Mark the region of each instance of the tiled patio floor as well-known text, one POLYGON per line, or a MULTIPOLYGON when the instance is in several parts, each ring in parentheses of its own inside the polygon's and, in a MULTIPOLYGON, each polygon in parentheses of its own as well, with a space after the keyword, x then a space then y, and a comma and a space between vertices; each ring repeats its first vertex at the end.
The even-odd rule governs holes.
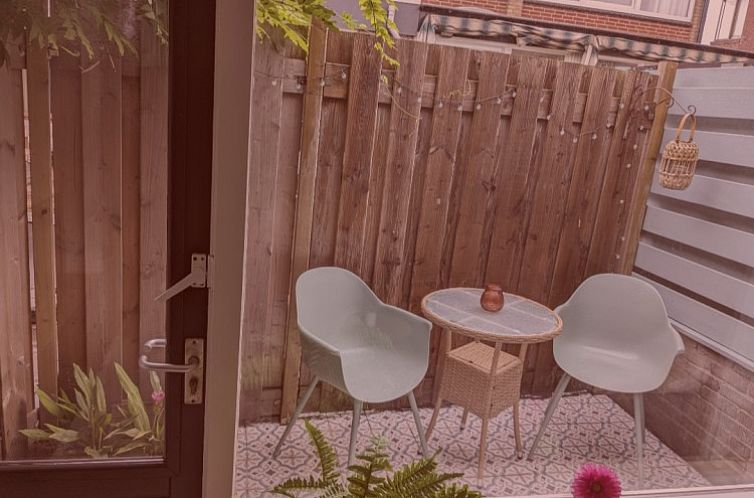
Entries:
MULTIPOLYGON (((503 413, 491 422, 487 469, 483 480, 476 479, 476 469, 480 422, 476 417, 470 416, 468 428, 459 433, 461 409, 456 407, 444 407, 432 438, 429 442, 430 450, 442 449, 439 460, 441 470, 465 473, 465 482, 483 491, 486 496, 568 493, 573 471, 583 463, 591 461, 607 464, 615 469, 623 482, 624 489, 695 487, 709 484, 704 478, 652 434, 648 433, 645 448, 645 483, 640 487, 635 456, 633 418, 606 396, 579 395, 563 398, 533 462, 517 460, 514 455, 511 411, 503 413)), ((241 498, 273 496, 265 491, 291 476, 307 476, 316 472, 317 461, 301 421, 298 422, 276 462, 269 457, 284 428, 277 423, 263 423, 241 428, 238 441, 237 490, 241 498)), ((388 438, 395 465, 402 464, 419 455, 413 419, 408 411, 367 411, 360 427, 359 450, 368 444, 371 433, 388 438)), ((334 446, 343 466, 346 459, 350 425, 350 412, 311 416, 311 419, 334 446)), ((525 448, 529 447, 534 438, 548 400, 523 400, 521 419, 525 448)), ((422 409, 421 413, 425 428, 431 415, 431 409, 422 409)))

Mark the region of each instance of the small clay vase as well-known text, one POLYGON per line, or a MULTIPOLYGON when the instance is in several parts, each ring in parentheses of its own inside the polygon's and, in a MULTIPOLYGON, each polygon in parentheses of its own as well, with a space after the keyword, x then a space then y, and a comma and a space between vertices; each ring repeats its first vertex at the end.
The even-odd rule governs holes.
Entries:
POLYGON ((495 284, 487 284, 481 296, 480 303, 483 309, 489 312, 498 312, 503 308, 504 302, 504 294, 501 287, 495 284))

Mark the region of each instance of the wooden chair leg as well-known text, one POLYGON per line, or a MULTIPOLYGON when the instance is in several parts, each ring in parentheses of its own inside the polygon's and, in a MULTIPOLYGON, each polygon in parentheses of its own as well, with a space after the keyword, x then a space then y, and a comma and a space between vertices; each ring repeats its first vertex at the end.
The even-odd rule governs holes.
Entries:
POLYGON ((515 401, 513 408, 513 416, 514 430, 516 449, 516 455, 518 459, 522 459, 524 455, 523 450, 522 440, 520 428, 520 401, 515 401))
POLYGON ((479 459, 477 478, 483 478, 486 463, 486 459, 487 439, 489 423, 489 417, 485 416, 482 420, 482 424, 480 444, 479 459))
POLYGON ((462 431, 465 429, 467 422, 469 411, 467 408, 464 408, 460 426, 460 430, 462 431))

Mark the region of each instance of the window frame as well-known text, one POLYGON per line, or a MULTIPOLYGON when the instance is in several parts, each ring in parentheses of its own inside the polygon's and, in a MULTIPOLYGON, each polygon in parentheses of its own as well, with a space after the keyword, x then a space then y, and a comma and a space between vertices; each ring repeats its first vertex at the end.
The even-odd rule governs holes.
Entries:
POLYGON ((657 20, 668 20, 676 22, 691 23, 693 16, 695 5, 698 0, 689 0, 689 8, 686 16, 677 16, 669 14, 655 13, 641 10, 639 7, 641 0, 631 0, 631 6, 625 6, 618 4, 612 4, 603 0, 537 0, 537 2, 564 6, 569 7, 579 7, 611 14, 618 14, 642 17, 657 20))

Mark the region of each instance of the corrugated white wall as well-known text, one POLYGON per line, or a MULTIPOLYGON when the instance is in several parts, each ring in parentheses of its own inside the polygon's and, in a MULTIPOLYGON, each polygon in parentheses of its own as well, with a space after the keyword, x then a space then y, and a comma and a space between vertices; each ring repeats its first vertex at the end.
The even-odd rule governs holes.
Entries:
MULTIPOLYGON (((670 316, 680 331, 749 369, 754 371, 754 67, 683 69, 678 72, 673 93, 681 104, 697 106, 698 125, 696 139, 700 147, 700 162, 692 185, 686 191, 673 191, 662 188, 655 178, 652 188, 635 266, 636 273, 654 284, 663 297, 670 316)), ((673 139, 681 112, 676 105, 668 119, 663 144, 673 139)))

